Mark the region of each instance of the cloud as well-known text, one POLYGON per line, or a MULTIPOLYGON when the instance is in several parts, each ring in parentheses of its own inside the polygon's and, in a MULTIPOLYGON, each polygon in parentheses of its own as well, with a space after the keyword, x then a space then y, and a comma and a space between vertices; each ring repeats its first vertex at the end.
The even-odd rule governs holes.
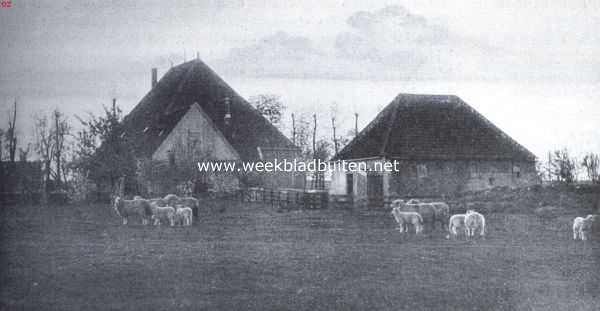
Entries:
POLYGON ((266 37, 251 45, 245 47, 232 49, 227 57, 216 62, 216 66, 220 71, 231 72, 242 76, 265 77, 302 77, 307 78, 311 76, 318 76, 321 74, 318 67, 320 62, 327 57, 323 52, 314 47, 313 43, 309 38, 301 36, 293 36, 285 32, 280 31, 272 35, 266 37))
POLYGON ((442 26, 429 23, 424 16, 414 14, 402 6, 388 6, 372 12, 360 11, 351 14, 346 21, 347 28, 339 32, 324 44, 317 45, 308 37, 290 35, 285 32, 278 32, 246 47, 232 49, 227 57, 216 62, 217 69, 238 75, 257 77, 324 78, 349 79, 421 79, 470 78, 481 75, 481 69, 491 55, 499 56, 499 51, 482 42, 462 37, 452 33, 442 26))

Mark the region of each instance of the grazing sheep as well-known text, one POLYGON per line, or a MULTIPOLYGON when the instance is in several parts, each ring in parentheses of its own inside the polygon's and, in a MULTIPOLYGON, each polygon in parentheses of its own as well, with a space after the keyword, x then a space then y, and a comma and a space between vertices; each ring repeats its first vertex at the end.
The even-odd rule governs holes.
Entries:
POLYGON ((176 205, 175 208, 175 222, 174 220, 175 225, 190 226, 192 225, 193 219, 193 213, 191 208, 183 206, 184 205, 176 205))
POLYGON ((448 224, 448 228, 449 234, 445 237, 448 239, 452 236, 457 236, 458 234, 457 228, 458 229, 459 228, 464 229, 466 235, 465 219, 466 215, 467 214, 455 214, 450 217, 448 224))
POLYGON ((424 223, 433 223, 435 211, 434 211, 433 207, 427 204, 423 203, 412 204, 408 204, 402 200, 395 200, 393 203, 395 208, 405 212, 416 212, 420 214, 422 218, 424 223))
POLYGON ((448 222, 450 215, 450 209, 448 204, 444 202, 431 202, 430 204, 433 206, 434 210, 434 221, 440 222, 441 229, 442 227, 443 229, 448 222))
POLYGON ((411 211, 419 213, 422 216, 424 223, 430 223, 434 230, 436 222, 440 222, 442 228, 446 223, 449 217, 449 207, 446 203, 442 202, 422 203, 417 200, 413 199, 405 203, 403 200, 394 200, 391 205, 395 208, 399 208, 403 211, 411 211), (419 203, 409 204, 409 202, 415 202, 419 203))
POLYGON ((589 214, 586 218, 580 217, 576 217, 573 222, 573 239, 575 240, 579 239, 583 240, 587 240, 592 231, 593 224, 596 220, 598 216, 589 214))
POLYGON ((198 215, 199 210, 200 206, 199 200, 193 197, 180 197, 177 203, 191 208, 193 212, 193 214, 198 215))
POLYGON ((124 200, 117 196, 114 200, 113 207, 119 216, 122 217, 123 223, 125 226, 128 222, 128 217, 136 215, 140 217, 143 225, 147 225, 152 215, 151 205, 145 200, 124 200))
POLYGON ((167 206, 159 206, 155 203, 151 203, 153 214, 151 218, 152 219, 154 220, 154 225, 160 225, 164 222, 165 223, 169 223, 170 226, 174 226, 175 214, 175 210, 173 207, 167 206))
POLYGON ((423 220, 420 214, 416 212, 406 212, 402 211, 398 208, 394 208, 391 212, 399 226, 400 233, 408 232, 408 225, 413 225, 415 228, 415 233, 418 234, 422 232, 423 228, 423 220))
POLYGON ((480 236, 484 238, 485 232, 485 219, 483 215, 479 213, 472 210, 467 210, 464 221, 467 235, 467 237, 474 237, 476 230, 480 229, 480 236))

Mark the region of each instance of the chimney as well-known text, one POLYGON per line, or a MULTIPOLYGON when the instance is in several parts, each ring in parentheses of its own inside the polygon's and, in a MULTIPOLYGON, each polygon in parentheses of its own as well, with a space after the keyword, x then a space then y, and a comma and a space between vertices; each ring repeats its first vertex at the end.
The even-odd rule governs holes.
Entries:
POLYGON ((224 122, 224 126, 225 136, 230 139, 231 133, 231 126, 232 120, 231 109, 230 104, 231 106, 230 98, 225 96, 224 101, 225 107, 224 122))
POLYGON ((154 88, 156 86, 157 82, 157 68, 152 68, 151 71, 152 80, 151 81, 151 87, 154 88))

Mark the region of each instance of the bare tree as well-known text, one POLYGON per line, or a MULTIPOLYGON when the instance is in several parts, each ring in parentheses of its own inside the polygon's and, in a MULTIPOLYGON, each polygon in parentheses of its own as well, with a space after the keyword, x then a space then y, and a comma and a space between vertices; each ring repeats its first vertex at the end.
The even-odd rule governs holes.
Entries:
POLYGON ((22 162, 26 162, 28 158, 29 152, 32 144, 28 143, 26 148, 23 148, 19 147, 19 161, 22 162))
POLYGON ((287 107, 283 104, 279 95, 269 94, 259 94, 261 95, 256 95, 249 98, 249 102, 264 116, 269 120, 272 124, 281 129, 282 125, 281 121, 282 119, 283 113, 286 108, 287 107))
POLYGON ((10 110, 8 114, 9 116, 9 120, 8 129, 5 135, 6 135, 8 153, 10 162, 15 162, 15 156, 17 148, 16 124, 17 110, 17 101, 15 98, 12 114, 12 118, 10 110))
POLYGON ((355 121, 354 134, 355 138, 358 134, 358 113, 355 112, 354 117, 355 115, 355 121))
POLYGON ((292 136, 292 140, 297 147, 299 147, 302 152, 303 157, 308 158, 312 158, 312 152, 310 140, 311 131, 310 128, 310 123, 306 114, 294 114, 293 122, 292 136))
POLYGON ((312 151, 313 159, 315 158, 316 150, 316 142, 317 124, 317 118, 316 114, 317 113, 313 114, 313 122, 312 141, 312 151))
POLYGON ((65 148, 66 148, 65 139, 70 132, 71 127, 63 114, 57 109, 53 113, 53 121, 54 125, 53 134, 54 143, 53 144, 53 152, 52 156, 54 159, 56 170, 55 169, 54 179, 56 183, 57 187, 60 187, 64 174, 65 176, 63 160, 65 148))
POLYGON ((3 129, 0 129, 0 162, 2 162, 3 156, 3 148, 2 143, 3 145, 3 140, 4 134, 5 134, 3 129))
POLYGON ((47 116, 34 116, 36 139, 34 148, 38 154, 43 164, 43 173, 41 189, 41 202, 42 206, 47 205, 48 199, 47 193, 48 191, 50 176, 53 145, 52 132, 49 127, 47 116))
POLYGON ((332 135, 333 146, 334 148, 334 153, 337 154, 339 150, 338 139, 338 138, 336 134, 336 120, 338 112, 337 106, 336 102, 332 103, 331 112, 332 135))
POLYGON ((291 114, 292 124, 292 142, 295 146, 296 144, 296 126, 295 117, 294 113, 291 114))
POLYGON ((585 155, 581 164, 586 170, 587 175, 590 180, 594 183, 600 183, 600 170, 599 172, 600 164, 600 158, 597 154, 591 153, 589 153, 585 155))
POLYGON ((576 177, 577 163, 575 159, 570 156, 568 150, 565 148, 561 150, 556 150, 549 154, 549 172, 552 176, 556 177, 557 180, 566 182, 571 183, 575 181, 576 177))

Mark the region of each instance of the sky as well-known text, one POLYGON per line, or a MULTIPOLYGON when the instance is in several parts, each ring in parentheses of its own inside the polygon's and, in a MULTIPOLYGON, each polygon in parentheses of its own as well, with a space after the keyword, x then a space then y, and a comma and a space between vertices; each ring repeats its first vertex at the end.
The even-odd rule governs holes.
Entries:
POLYGON ((600 57, 600 35, 600 1, 329 1, 181 1, 80 0, 26 1, 12 0, 12 8, 0 9, 0 128, 8 127, 6 113, 16 98, 19 104, 18 132, 27 142, 33 139, 32 117, 59 108, 76 124, 74 116, 100 112, 115 96, 126 113, 130 111, 149 90, 151 67, 157 67, 161 76, 173 65, 194 58, 197 54, 243 97, 266 93, 280 95, 290 113, 309 115, 317 111, 321 125, 319 136, 330 136, 329 119, 333 105, 337 107, 340 132, 352 129, 354 112, 359 113, 359 128, 363 127, 399 93, 453 94, 460 97, 532 152, 543 158, 548 150, 566 147, 579 157, 587 152, 600 153, 600 57))

